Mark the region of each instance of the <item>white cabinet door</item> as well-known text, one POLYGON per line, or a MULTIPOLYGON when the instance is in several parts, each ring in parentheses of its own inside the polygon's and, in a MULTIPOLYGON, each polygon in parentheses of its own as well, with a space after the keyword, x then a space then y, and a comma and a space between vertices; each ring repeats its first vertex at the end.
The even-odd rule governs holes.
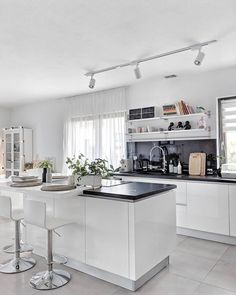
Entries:
POLYGON ((229 235, 229 206, 228 189, 228 185, 213 183, 191 182, 187 182, 187 211, 188 227, 192 229, 220 234, 229 235))
POLYGON ((157 183, 166 184, 172 184, 177 186, 176 193, 176 204, 187 204, 186 186, 186 182, 184 181, 176 181, 172 179, 153 178, 143 177, 122 177, 122 180, 126 181, 141 182, 157 183))
POLYGON ((187 205, 180 205, 176 204, 176 225, 179 227, 187 227, 187 205))
POLYGON ((128 223, 128 202, 115 201, 96 198, 86 198, 86 263, 90 265, 110 272, 125 277, 129 278, 129 242, 128 238, 129 234, 128 232, 129 228, 128 223))
POLYGON ((230 211, 230 235, 236 237, 236 185, 229 185, 229 193, 230 211))

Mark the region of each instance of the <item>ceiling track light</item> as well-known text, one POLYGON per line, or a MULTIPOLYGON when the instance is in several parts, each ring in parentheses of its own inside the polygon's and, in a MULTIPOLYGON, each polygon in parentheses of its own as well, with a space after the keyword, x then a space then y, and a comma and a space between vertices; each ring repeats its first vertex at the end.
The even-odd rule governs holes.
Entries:
POLYGON ((194 64, 198 66, 200 66, 201 65, 203 60, 205 56, 204 52, 201 51, 201 49, 200 47, 196 58, 194 61, 194 64))
POLYGON ((91 76, 89 84, 89 88, 93 89, 95 86, 96 81, 94 77, 93 79, 94 74, 89 75, 91 76))
POLYGON ((136 65, 135 70, 134 68, 135 77, 138 79, 142 78, 141 77, 141 73, 139 68, 139 64, 143 62, 145 62, 156 59, 175 54, 180 53, 185 51, 194 50, 198 49, 198 54, 194 62, 194 64, 200 66, 204 58, 205 54, 201 51, 202 47, 207 46, 213 43, 217 42, 217 40, 210 40, 210 41, 194 44, 190 46, 171 51, 160 54, 145 58, 137 60, 136 60, 122 64, 116 65, 98 70, 88 72, 84 75, 91 77, 90 80, 89 86, 92 90, 93 89, 95 85, 96 80, 92 77, 96 74, 97 74, 114 70, 118 68, 119 68, 136 65))
POLYGON ((137 62, 135 69, 134 67, 134 71, 136 79, 140 79, 142 77, 141 72, 139 66, 139 65, 137 62))

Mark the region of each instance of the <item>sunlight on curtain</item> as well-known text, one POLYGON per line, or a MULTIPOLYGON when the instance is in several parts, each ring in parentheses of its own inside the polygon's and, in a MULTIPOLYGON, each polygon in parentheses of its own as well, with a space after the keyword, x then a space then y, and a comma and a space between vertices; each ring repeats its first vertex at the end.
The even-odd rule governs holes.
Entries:
POLYGON ((101 119, 101 157, 106 159, 115 167, 119 167, 119 163, 121 159, 125 157, 125 135, 124 137, 125 129, 125 112, 121 113, 104 114, 101 119))
MULTIPOLYGON (((98 158, 104 158, 115 167, 119 167, 120 159, 126 156, 125 131, 126 105, 125 92, 125 88, 120 88, 76 97, 66 100, 68 109, 67 119, 65 117, 63 145, 63 164, 65 161, 66 157, 78 156, 81 153, 91 160, 98 158)), ((68 173, 66 165, 64 165, 64 173, 68 173)))

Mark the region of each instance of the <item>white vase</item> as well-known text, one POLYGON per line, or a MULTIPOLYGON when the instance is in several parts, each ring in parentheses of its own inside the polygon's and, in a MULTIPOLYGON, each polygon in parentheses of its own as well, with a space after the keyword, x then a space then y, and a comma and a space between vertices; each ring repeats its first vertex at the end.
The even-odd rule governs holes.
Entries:
POLYGON ((93 188, 97 188, 102 186, 102 176, 100 175, 94 175, 90 174, 92 175, 81 176, 83 177, 78 177, 78 184, 84 186, 89 186, 93 188))

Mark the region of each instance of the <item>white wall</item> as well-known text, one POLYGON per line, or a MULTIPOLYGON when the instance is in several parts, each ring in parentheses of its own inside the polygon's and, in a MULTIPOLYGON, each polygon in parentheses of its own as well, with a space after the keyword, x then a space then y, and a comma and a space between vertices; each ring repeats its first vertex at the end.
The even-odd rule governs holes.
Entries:
POLYGON ((6 108, 0 108, 0 131, 2 128, 9 127, 10 123, 10 109, 6 108))
MULTIPOLYGON (((152 105, 161 107, 163 104, 175 102, 182 99, 191 104, 196 105, 201 105, 207 109, 212 110, 214 123, 216 100, 217 97, 236 95, 236 85, 235 81, 236 73, 236 67, 217 71, 191 75, 187 74, 174 79, 157 79, 141 80, 127 89, 127 104, 128 108, 143 107, 152 105)), ((29 127, 33 129, 34 137, 34 158, 44 159, 46 157, 55 156, 57 160, 57 168, 59 172, 62 167, 62 156, 63 148, 62 144, 63 136, 63 124, 65 109, 65 103, 61 100, 53 100, 55 101, 44 102, 13 108, 11 114, 11 125, 21 125, 25 127, 29 127)))
MULTIPOLYGON (((3 128, 9 127, 10 125, 10 109, 4 108, 0 108, 0 140, 1 138, 2 132, 1 132, 3 128)), ((1 168, 3 165, 3 156, 2 158, 3 149, 1 139, 0 141, 0 174, 4 171, 1 168)))
POLYGON ((33 129, 33 156, 34 160, 42 160, 46 157, 56 157, 56 166, 57 170, 61 170, 62 164, 63 129, 64 115, 64 105, 63 101, 58 100, 50 101, 26 105, 18 107, 12 109, 11 114, 11 126, 21 126, 31 128, 33 129))

